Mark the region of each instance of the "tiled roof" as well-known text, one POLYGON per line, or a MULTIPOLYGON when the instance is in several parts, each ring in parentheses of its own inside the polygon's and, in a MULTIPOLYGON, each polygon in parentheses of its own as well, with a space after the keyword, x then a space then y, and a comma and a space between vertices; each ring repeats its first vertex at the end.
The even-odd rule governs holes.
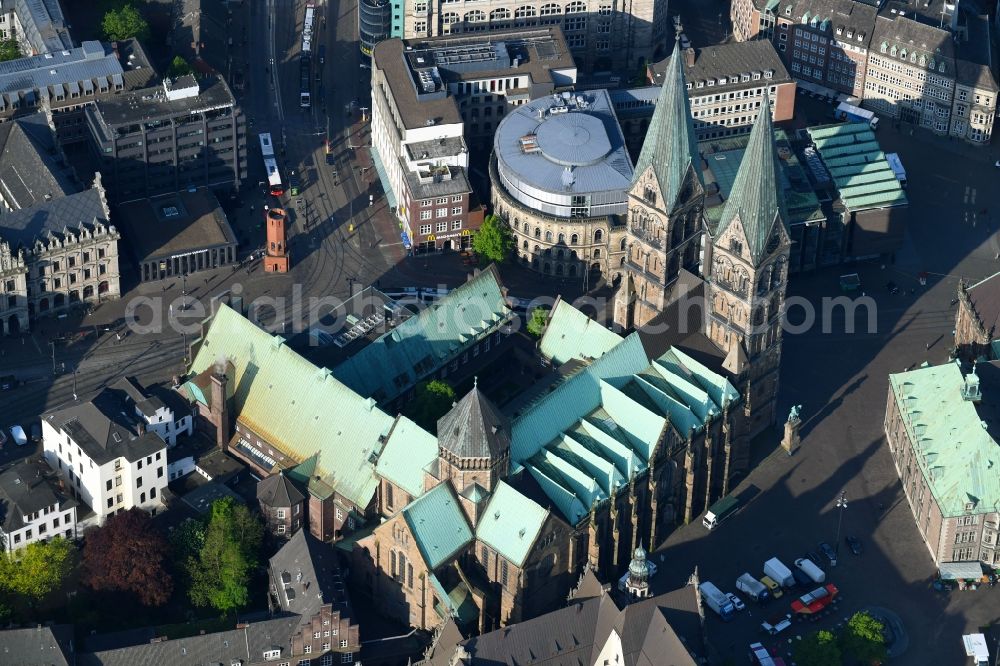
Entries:
POLYGON ((672 427, 681 439, 702 428, 707 416, 720 413, 726 403, 739 398, 731 383, 676 348, 650 363, 638 334, 632 334, 604 355, 563 382, 526 409, 513 423, 512 462, 524 466, 567 521, 573 525, 585 516, 594 502, 606 499, 623 487, 630 477, 646 468, 654 445, 666 427, 672 427))
POLYGON ((851 211, 907 205, 908 199, 879 145, 871 128, 865 123, 854 123, 850 122, 806 128, 808 133, 837 186, 841 201, 851 211))
POLYGON ((496 269, 492 266, 452 291, 436 303, 422 309, 419 314, 406 320, 334 368, 333 373, 336 378, 361 395, 374 397, 379 403, 390 401, 409 390, 421 379, 433 373, 466 347, 477 343, 478 336, 497 327, 511 316, 496 269))
MULTIPOLYGON (((1000 409, 1000 401, 990 391, 1000 391, 1000 384, 982 385, 983 406, 979 410, 974 402, 963 398, 964 376, 957 362, 889 375, 890 386, 909 439, 913 446, 917 465, 943 515, 949 517, 964 515, 967 502, 975 502, 975 513, 1000 511, 1000 476, 996 471, 1000 458, 1000 451, 981 410, 991 411, 989 418, 996 419, 1000 409)), ((992 363, 981 366, 980 371, 985 377, 996 376, 1000 369, 992 363)))
POLYGON ((95 223, 108 224, 108 216, 100 189, 91 188, 81 192, 44 201, 19 210, 0 213, 0 237, 10 242, 12 249, 19 246, 30 249, 36 240, 45 240, 50 237, 61 238, 65 232, 76 233, 83 228, 92 228, 95 223))
POLYGON ((438 456, 438 443, 436 438, 405 416, 399 415, 393 427, 375 466, 376 473, 402 489, 413 497, 419 497, 423 492, 423 468, 438 456))
POLYGON ((380 437, 388 433, 394 419, 378 408, 374 401, 360 396, 332 376, 328 370, 317 367, 289 348, 281 337, 270 335, 227 306, 221 304, 209 325, 204 338, 197 347, 191 370, 196 375, 212 368, 222 358, 232 365, 227 380, 233 391, 232 409, 237 418, 255 433, 288 456, 300 462, 315 456, 315 466, 309 477, 309 491, 323 499, 334 491, 360 507, 367 506, 378 484, 370 458, 382 448, 380 437))
POLYGON ((305 498, 283 471, 279 471, 277 474, 273 474, 263 479, 257 484, 256 493, 257 499, 265 505, 271 507, 290 507, 304 501, 305 498))
POLYGON ((831 35, 842 41, 861 47, 868 47, 872 37, 872 31, 878 8, 868 3, 855 0, 754 0, 757 7, 762 11, 766 8, 775 15, 791 20, 795 23, 807 23, 816 18, 818 27, 825 19, 831 35), (843 29, 840 35, 835 34, 838 27, 843 29), (852 36, 846 35, 849 30, 852 36))
POLYGON ((459 458, 499 459, 509 451, 510 443, 510 429, 509 422, 485 395, 475 386, 443 416, 438 421, 437 428, 439 447, 459 458))
POLYGON ((54 198, 62 197, 79 191, 79 187, 72 179, 69 168, 61 163, 56 156, 56 148, 52 132, 46 123, 44 114, 36 114, 0 124, 0 194, 12 208, 21 209, 54 198))
POLYGON ((910 53, 916 52, 945 62, 945 75, 949 77, 954 76, 954 42, 949 31, 904 17, 879 15, 875 23, 870 49, 872 53, 880 53, 883 42, 890 49, 894 46, 900 49, 906 48, 910 53))
POLYGON ((591 318, 565 301, 559 300, 551 313, 543 336, 540 342, 540 352, 542 356, 549 359, 553 365, 558 366, 574 358, 583 360, 598 358, 622 341, 622 337, 591 318))
POLYGON ((458 501, 453 492, 450 483, 441 483, 402 509, 403 516, 415 540, 428 569, 433 571, 450 560, 473 540, 473 535, 458 501))
POLYGON ((501 481, 496 487, 488 505, 482 515, 476 528, 476 539, 488 545, 517 567, 522 567, 550 512, 501 481))
POLYGON ((57 491, 57 481, 52 478, 52 470, 43 462, 34 463, 24 460, 0 474, 0 527, 5 533, 20 529, 28 523, 24 518, 28 515, 54 505, 59 505, 58 510, 65 510, 67 498, 57 491))
POLYGON ((70 402, 65 406, 44 414, 42 418, 56 430, 66 433, 95 463, 102 465, 122 456, 131 462, 166 449, 166 444, 159 434, 152 431, 140 432, 138 420, 128 408, 116 391, 106 388, 89 400, 82 399, 70 402))
MULTIPOLYGON (((672 209, 680 193, 684 180, 698 158, 696 139, 685 82, 682 50, 677 42, 666 71, 661 91, 634 170, 634 180, 639 178, 651 166, 658 180, 663 201, 662 206, 668 210, 672 209)), ((694 168, 696 178, 701 179, 700 169, 694 168)))
POLYGON ((38 625, 39 626, 23 629, 13 629, 0 632, 0 662, 6 666, 67 666, 71 663, 75 663, 73 652, 73 625, 55 625, 50 627, 38 625))
POLYGON ((748 243, 748 249, 753 265, 759 265, 766 257, 766 248, 770 240, 776 235, 783 240, 785 236, 779 228, 787 223, 788 218, 783 193, 780 187, 778 160, 774 144, 771 114, 766 111, 759 113, 755 122, 734 183, 715 233, 718 239, 735 220, 741 225, 748 243))
MULTIPOLYGON (((714 45, 695 49, 694 66, 685 66, 686 85, 690 86, 689 95, 695 97, 705 94, 715 94, 732 90, 778 84, 792 80, 780 57, 771 42, 765 39, 714 45), (705 82, 709 80, 715 81, 715 86, 697 88, 698 82, 705 82), (750 80, 742 81, 742 74, 751 75, 750 80), (765 80, 764 75, 768 70, 772 73, 770 78, 765 80), (726 84, 716 81, 721 77, 726 77, 726 84), (754 73, 759 74, 759 78, 752 79, 754 73)), ((655 84, 659 85, 669 65, 669 58, 651 65, 655 84)))
POLYGON ((311 623, 323 604, 334 604, 344 618, 350 615, 345 583, 341 575, 336 554, 331 544, 319 540, 310 534, 308 529, 301 529, 269 560, 269 573, 271 582, 276 588, 275 595, 282 610, 301 616, 302 624, 311 623))

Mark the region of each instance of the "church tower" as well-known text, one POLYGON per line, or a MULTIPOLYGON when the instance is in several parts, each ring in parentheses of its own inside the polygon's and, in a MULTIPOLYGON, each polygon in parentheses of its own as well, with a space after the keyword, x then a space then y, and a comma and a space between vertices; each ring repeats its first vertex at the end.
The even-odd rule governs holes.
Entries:
POLYGON ((774 142, 770 108, 761 108, 721 218, 710 234, 705 259, 707 286, 706 331, 714 343, 728 353, 723 367, 737 376, 737 387, 743 395, 750 436, 754 436, 775 422, 782 335, 781 322, 785 297, 790 243, 784 197, 780 191, 779 166, 774 142))
POLYGON ((663 83, 635 170, 628 198, 627 254, 624 276, 614 302, 614 323, 622 329, 639 328, 660 313, 672 299, 672 288, 683 268, 697 274, 700 265, 704 192, 696 140, 684 76, 684 55, 678 41, 668 64, 663 83))

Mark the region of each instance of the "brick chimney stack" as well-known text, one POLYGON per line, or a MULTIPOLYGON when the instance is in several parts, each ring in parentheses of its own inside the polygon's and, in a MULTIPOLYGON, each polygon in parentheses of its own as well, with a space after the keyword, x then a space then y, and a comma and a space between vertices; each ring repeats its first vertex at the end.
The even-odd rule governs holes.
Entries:
POLYGON ((690 47, 684 50, 685 64, 688 69, 694 67, 696 59, 696 53, 694 47, 690 47))
POLYGON ((225 450, 231 437, 230 429, 229 414, 226 397, 226 390, 228 378, 218 367, 211 377, 211 408, 212 420, 216 427, 216 440, 219 447, 225 450))

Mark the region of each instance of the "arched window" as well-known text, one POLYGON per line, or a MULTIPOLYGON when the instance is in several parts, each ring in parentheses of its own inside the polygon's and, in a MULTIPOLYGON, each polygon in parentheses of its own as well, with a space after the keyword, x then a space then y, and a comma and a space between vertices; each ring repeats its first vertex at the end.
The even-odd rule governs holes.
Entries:
POLYGON ((545 234, 545 241, 551 243, 552 241, 552 232, 550 231, 546 231, 545 234))
POLYGON ((397 559, 395 551, 390 551, 390 567, 391 577, 395 579, 397 574, 397 559))
POLYGON ((597 259, 601 257, 601 250, 598 248, 593 250, 593 258, 597 259))
POLYGON ((594 242, 597 243, 601 242, 603 238, 603 232, 601 229, 597 229, 594 233, 594 242))
POLYGON ((539 253, 540 249, 539 245, 535 244, 533 250, 535 254, 539 253))
POLYGON ((561 14, 562 10, 559 4, 550 3, 541 6, 540 12, 540 16, 555 15, 561 14))
POLYGON ((466 13, 464 20, 467 23, 486 22, 486 14, 482 11, 476 10, 471 12, 466 13))
POLYGON ((565 14, 580 13, 586 11, 586 3, 580 0, 575 0, 567 4, 565 10, 565 14))
POLYGON ((524 250, 528 250, 528 243, 525 239, 525 241, 523 241, 523 246, 522 246, 524 250))
POLYGON ((621 252, 626 250, 627 242, 625 238, 622 238, 621 242, 620 243, 620 248, 621 252))
POLYGON ((577 252, 574 250, 573 249, 570 253, 570 258, 574 260, 576 260, 578 257, 577 252))
POLYGON ((536 7, 528 5, 529 6, 523 6, 516 9, 514 14, 515 18, 527 18, 534 17, 538 14, 535 8, 536 7))
POLYGON ((558 243, 561 244, 565 244, 565 236, 563 233, 559 233, 557 239, 558 243))
POLYGON ((577 245, 578 243, 578 235, 576 234, 572 234, 571 237, 570 244, 573 245, 577 245))
POLYGON ((455 12, 447 12, 442 15, 442 19, 443 25, 450 25, 459 22, 459 15, 455 12))
POLYGON ((543 272, 547 274, 551 274, 551 264, 547 262, 544 265, 543 272))
POLYGON ((534 236, 537 240, 541 238, 541 231, 540 227, 535 227, 534 232, 534 236))
POLYGON ((503 8, 499 8, 492 11, 490 15, 490 21, 496 21, 509 20, 511 16, 510 10, 503 8))

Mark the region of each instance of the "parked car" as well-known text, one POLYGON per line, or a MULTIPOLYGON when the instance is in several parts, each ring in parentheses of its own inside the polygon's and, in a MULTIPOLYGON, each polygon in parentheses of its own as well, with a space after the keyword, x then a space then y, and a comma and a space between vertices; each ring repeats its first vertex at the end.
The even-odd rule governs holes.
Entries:
POLYGON ((30 433, 31 441, 36 442, 41 441, 42 437, 42 430, 40 422, 34 422, 30 427, 30 433))
POLYGON ((861 556, 863 549, 862 544, 858 538, 853 536, 847 536, 845 540, 851 551, 855 555, 861 556))
POLYGON ((29 442, 24 430, 20 425, 15 425, 10 428, 10 432, 14 442, 18 446, 26 446, 29 442))
POLYGON ((767 587, 770 593, 772 598, 776 599, 781 597, 783 593, 779 584, 770 577, 766 575, 759 579, 761 583, 767 587))
POLYGON ((826 542, 821 542, 819 545, 819 549, 830 566, 835 567, 837 564, 837 555, 831 545, 826 542))
POLYGON ((740 597, 733 593, 727 593, 727 595, 730 599, 734 607, 738 611, 742 611, 746 608, 745 604, 740 597))
POLYGON ((808 588, 814 586, 814 582, 812 580, 803 570, 798 567, 795 567, 791 570, 797 584, 801 587, 808 588))
POLYGON ((768 622, 764 622, 760 625, 764 631, 773 636, 777 634, 791 626, 791 615, 787 615, 784 617, 774 618, 768 622))
POLYGON ((0 378, 0 390, 6 391, 8 390, 12 390, 17 387, 18 382, 14 375, 6 375, 1 377, 0 378))

